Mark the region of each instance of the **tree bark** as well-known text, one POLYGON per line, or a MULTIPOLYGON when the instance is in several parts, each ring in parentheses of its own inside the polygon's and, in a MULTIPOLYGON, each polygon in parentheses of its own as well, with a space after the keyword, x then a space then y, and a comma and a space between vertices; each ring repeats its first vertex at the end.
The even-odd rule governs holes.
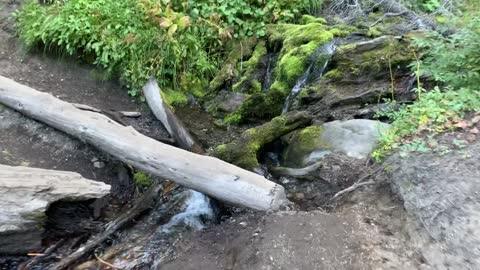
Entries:
POLYGON ((92 112, 79 110, 69 103, 60 100, 49 94, 41 92, 15 82, 0 75, 0 103, 80 139, 141 170, 163 178, 168 179, 231 204, 262 210, 276 209, 287 201, 283 187, 272 182, 254 173, 247 171, 215 158, 196 154, 161 143, 139 133, 131 127, 125 127, 100 114, 92 112))

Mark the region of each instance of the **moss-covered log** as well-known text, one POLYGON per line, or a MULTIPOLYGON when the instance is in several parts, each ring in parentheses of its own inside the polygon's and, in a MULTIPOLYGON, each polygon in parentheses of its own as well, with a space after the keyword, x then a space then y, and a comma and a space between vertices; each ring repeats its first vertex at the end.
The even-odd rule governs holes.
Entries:
POLYGON ((273 120, 258 127, 249 129, 243 133, 239 139, 231 143, 218 146, 215 150, 214 155, 219 158, 236 165, 249 170, 253 170, 259 167, 257 155, 264 145, 268 144, 274 141, 278 138, 292 131, 309 125, 312 120, 311 116, 303 112, 294 112, 296 111, 274 118, 273 120))

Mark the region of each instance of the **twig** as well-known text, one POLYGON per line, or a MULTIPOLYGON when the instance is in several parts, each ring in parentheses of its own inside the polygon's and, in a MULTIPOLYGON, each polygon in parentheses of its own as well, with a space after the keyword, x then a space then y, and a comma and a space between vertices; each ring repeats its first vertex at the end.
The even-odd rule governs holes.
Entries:
POLYGON ((330 200, 330 201, 334 200, 339 197, 347 193, 351 192, 360 187, 363 186, 375 184, 376 182, 372 180, 369 181, 361 183, 356 183, 349 187, 341 191, 340 191, 333 196, 330 200))
POLYGON ((375 181, 371 180, 372 181, 362 182, 365 180, 371 177, 377 173, 385 168, 385 166, 383 166, 368 174, 358 180, 351 186, 347 188, 336 193, 329 201, 332 201, 341 196, 347 193, 351 192, 360 187, 363 186, 374 184, 376 183, 375 181))
POLYGON ((407 13, 405 12, 407 11, 402 11, 404 12, 394 13, 386 13, 380 18, 368 27, 370 28, 374 26, 382 21, 386 18, 388 17, 401 16, 407 13))
MULTIPOLYGON (((73 106, 81 110, 89 111, 93 112, 102 113, 107 113, 106 111, 87 105, 84 104, 72 103, 73 106)), ((113 112, 119 113, 122 117, 133 118, 137 118, 141 116, 141 114, 140 112, 132 111, 116 111, 110 110, 107 112, 111 113, 115 113, 113 112)))
POLYGON ((45 258, 52 254, 53 252, 65 242, 65 239, 62 239, 57 242, 46 249, 45 252, 41 253, 33 258, 27 263, 24 265, 19 267, 18 270, 25 270, 32 269, 33 266, 41 261, 45 258))
POLYGON ((97 238, 93 240, 88 242, 84 245, 79 248, 74 252, 57 263, 50 268, 52 270, 61 270, 65 269, 76 261, 89 253, 106 240, 112 235, 119 230, 125 225, 151 207, 152 203, 158 198, 158 194, 162 187, 158 184, 156 184, 143 194, 133 207, 125 213, 119 216, 117 219, 110 223, 103 233, 100 234, 97 238))
POLYGON ((98 256, 96 255, 98 254, 94 254, 95 257, 100 263, 105 265, 113 269, 121 269, 121 268, 114 265, 102 259, 98 256))

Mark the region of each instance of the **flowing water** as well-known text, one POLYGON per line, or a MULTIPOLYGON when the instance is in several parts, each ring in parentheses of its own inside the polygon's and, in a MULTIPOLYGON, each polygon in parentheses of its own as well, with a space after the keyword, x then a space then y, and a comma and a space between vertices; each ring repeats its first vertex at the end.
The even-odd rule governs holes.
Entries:
POLYGON ((310 60, 310 64, 304 73, 297 81, 290 93, 285 102, 282 110, 282 114, 288 112, 289 108, 299 92, 307 86, 309 82, 317 80, 322 76, 326 68, 331 57, 335 51, 336 47, 335 48, 334 42, 329 42, 319 47, 311 58, 310 60))

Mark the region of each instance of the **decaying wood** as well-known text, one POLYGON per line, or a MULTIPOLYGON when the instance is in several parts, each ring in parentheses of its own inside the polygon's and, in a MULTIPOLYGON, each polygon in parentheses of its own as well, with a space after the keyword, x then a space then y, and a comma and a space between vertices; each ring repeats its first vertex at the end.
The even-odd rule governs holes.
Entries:
POLYGON ((269 171, 273 176, 278 177, 292 177, 297 179, 314 180, 319 178, 319 176, 314 174, 322 165, 322 162, 318 162, 303 168, 297 168, 277 167, 273 167, 269 168, 269 171))
POLYGON ((19 266, 18 270, 27 270, 32 269, 35 265, 49 257, 54 252, 61 246, 65 243, 65 239, 61 239, 54 244, 49 247, 41 254, 35 257, 28 261, 23 265, 19 266))
POLYGON ((205 152, 203 148, 194 138, 190 133, 181 120, 176 117, 169 105, 165 103, 161 95, 161 91, 155 78, 152 77, 143 87, 143 92, 146 100, 150 108, 154 114, 161 122, 170 134, 175 140, 179 147, 185 150, 200 154, 204 154, 205 152))
POLYGON ((273 119, 269 122, 257 127, 247 130, 236 140, 227 144, 218 146, 213 154, 222 159, 249 170, 257 170, 260 166, 257 159, 258 152, 267 144, 271 143, 282 136, 296 129, 308 126, 312 120, 311 116, 304 112, 292 111, 273 119))
POLYGON ((79 248, 74 252, 68 256, 64 258, 59 262, 52 266, 50 269, 55 270, 61 270, 65 269, 92 251, 120 229, 124 227, 128 223, 143 213, 152 206, 155 201, 159 198, 159 193, 161 189, 161 185, 158 184, 153 186, 146 192, 140 198, 131 209, 121 215, 116 219, 108 225, 104 232, 103 232, 94 239, 89 241, 84 245, 79 248))
POLYGON ((438 24, 434 20, 427 18, 423 18, 417 14, 413 11, 407 8, 398 1, 396 0, 375 0, 376 3, 381 6, 386 13, 400 14, 417 27, 423 29, 434 30, 438 28, 438 24))
POLYGON ((143 135, 132 128, 123 126, 101 114, 77 109, 71 104, 60 100, 49 94, 41 92, 15 82, 0 75, 0 102, 9 107, 91 144, 130 165, 136 168, 156 176, 167 179, 231 204, 262 210, 275 209, 287 201, 283 187, 268 180, 261 176, 215 158, 196 154, 161 143, 143 135))
MULTIPOLYGON (((0 253, 13 254, 25 253, 39 249, 42 236, 47 207, 52 203, 60 200, 77 201, 82 201, 94 198, 100 198, 106 195, 110 192, 110 186, 106 184, 86 179, 77 173, 73 172, 49 170, 19 166, 0 165, 0 253)), ((0 81, 0 88, 2 84, 0 81)))

